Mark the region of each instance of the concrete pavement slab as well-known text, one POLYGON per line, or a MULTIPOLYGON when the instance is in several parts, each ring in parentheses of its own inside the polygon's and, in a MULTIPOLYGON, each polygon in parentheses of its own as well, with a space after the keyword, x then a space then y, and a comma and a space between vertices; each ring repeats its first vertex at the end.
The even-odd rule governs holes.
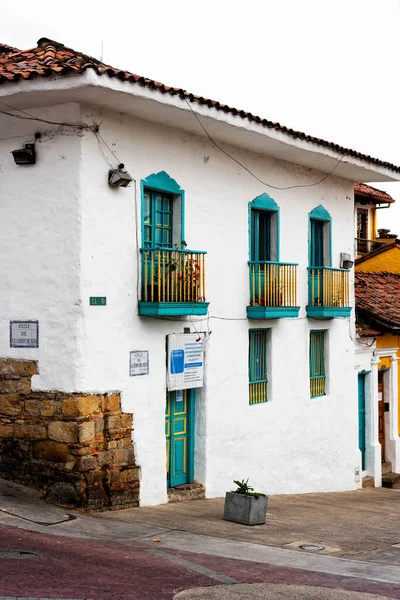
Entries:
POLYGON ((389 562, 400 565, 400 548, 394 546, 400 542, 400 491, 381 488, 371 488, 349 492, 311 494, 269 497, 269 503, 266 524, 251 527, 229 522, 223 520, 224 499, 211 499, 130 509, 106 515, 107 518, 164 527, 194 533, 283 548, 289 547, 296 552, 305 552, 297 547, 305 542, 324 546, 323 554, 332 554, 337 557, 374 561, 381 552, 390 552, 389 562))
POLYGON ((350 591, 336 590, 314 586, 305 586, 274 584, 238 584, 240 585, 230 586, 223 585, 211 587, 193 589, 181 592, 174 596, 174 600, 242 600, 247 597, 254 600, 291 600, 382 600, 386 597, 350 591))
POLYGON ((185 532, 170 531, 163 534, 158 545, 164 548, 207 554, 212 556, 243 560, 312 571, 383 582, 395 584, 400 586, 400 567, 396 566, 344 559, 308 553, 302 553, 250 543, 198 535, 185 532))

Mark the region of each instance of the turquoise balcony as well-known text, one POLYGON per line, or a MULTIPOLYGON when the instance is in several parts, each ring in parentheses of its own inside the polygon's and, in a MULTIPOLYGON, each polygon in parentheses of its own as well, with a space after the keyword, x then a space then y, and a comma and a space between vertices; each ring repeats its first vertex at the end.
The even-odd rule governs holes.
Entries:
POLYGON ((345 269, 336 269, 328 267, 309 267, 309 276, 308 286, 309 292, 309 303, 306 308, 307 316, 324 319, 326 318, 345 317, 349 317, 351 312, 349 288, 349 270, 345 269))
POLYGON ((249 266, 250 288, 250 304, 247 308, 247 316, 251 319, 273 319, 287 317, 297 317, 299 312, 299 306, 297 306, 297 264, 265 261, 250 261, 249 266))
POLYGON ((205 301, 206 290, 205 265, 205 251, 182 250, 167 248, 145 248, 141 250, 142 260, 142 282, 141 299, 139 303, 139 314, 143 316, 181 316, 206 315, 209 303, 205 301))

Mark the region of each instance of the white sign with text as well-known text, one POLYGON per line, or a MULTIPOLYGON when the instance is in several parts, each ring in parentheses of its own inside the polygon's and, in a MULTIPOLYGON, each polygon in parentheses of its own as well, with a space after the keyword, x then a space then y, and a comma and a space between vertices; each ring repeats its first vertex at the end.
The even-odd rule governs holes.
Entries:
POLYGON ((10 347, 15 348, 39 348, 39 323, 37 320, 21 321, 14 320, 10 322, 10 347))
POLYGON ((168 357, 167 380, 167 387, 168 391, 173 391, 201 387, 203 386, 204 356, 204 340, 201 334, 168 334, 168 357))

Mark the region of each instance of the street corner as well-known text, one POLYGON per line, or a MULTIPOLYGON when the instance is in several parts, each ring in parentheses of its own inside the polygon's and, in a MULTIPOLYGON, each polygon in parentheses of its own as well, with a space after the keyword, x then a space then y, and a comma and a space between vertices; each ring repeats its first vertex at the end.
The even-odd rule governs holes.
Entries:
POLYGON ((385 596, 353 591, 348 591, 317 586, 305 586, 281 584, 259 583, 252 584, 220 585, 210 587, 194 588, 179 593, 174 596, 174 600, 241 600, 246 597, 256 600, 288 600, 379 600, 389 599, 389 596, 385 596))

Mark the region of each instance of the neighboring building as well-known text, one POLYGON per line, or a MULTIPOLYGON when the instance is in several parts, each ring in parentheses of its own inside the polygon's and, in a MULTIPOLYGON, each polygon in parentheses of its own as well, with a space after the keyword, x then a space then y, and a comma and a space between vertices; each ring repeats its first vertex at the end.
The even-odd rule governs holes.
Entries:
POLYGON ((356 235, 356 253, 357 257, 363 256, 388 243, 390 243, 397 238, 397 234, 389 234, 390 230, 384 229, 377 230, 377 210, 389 208, 395 201, 389 194, 372 186, 361 183, 357 183, 354 187, 356 235))
POLYGON ((366 474, 374 478, 375 485, 383 484, 390 487, 395 483, 400 483, 400 476, 394 475, 400 473, 400 447, 399 432, 400 428, 398 398, 399 382, 398 361, 400 353, 400 244, 397 240, 357 260, 355 267, 355 286, 356 310, 359 338, 358 344, 359 354, 363 356, 362 365, 359 361, 360 445, 363 450, 363 460, 366 474), (362 411, 363 405, 365 409, 364 415, 362 411))
POLYGON ((208 497, 222 496, 235 479, 249 478, 253 487, 271 494, 351 490, 360 486, 361 455, 357 441, 356 377, 354 367, 354 289, 352 272, 341 267, 341 253, 354 255, 354 182, 400 180, 400 167, 287 128, 234 108, 110 67, 43 37, 35 48, 0 58, 0 100, 9 106, 0 114, 1 142, 0 250, 1 254, 0 355, 5 359, 33 359, 39 362, 39 374, 33 377, 34 388, 62 405, 45 431, 40 428, 42 395, 30 409, 36 421, 20 440, 22 407, 9 399, 0 395, 3 417, 2 437, 14 465, 30 443, 35 470, 58 469, 57 475, 83 473, 87 487, 94 487, 110 451, 120 463, 122 477, 133 452, 125 453, 127 418, 115 414, 109 400, 115 390, 121 393, 123 410, 133 414, 134 463, 140 467, 140 504, 147 505, 167 502, 167 488, 200 481, 208 497), (29 349, 18 327, 22 322, 33 337, 29 349), (109 178, 122 184, 132 177, 131 188, 111 187, 109 178), (50 435, 38 446, 33 436, 44 436, 50 435), (257 175, 253 178, 241 164, 257 175))

